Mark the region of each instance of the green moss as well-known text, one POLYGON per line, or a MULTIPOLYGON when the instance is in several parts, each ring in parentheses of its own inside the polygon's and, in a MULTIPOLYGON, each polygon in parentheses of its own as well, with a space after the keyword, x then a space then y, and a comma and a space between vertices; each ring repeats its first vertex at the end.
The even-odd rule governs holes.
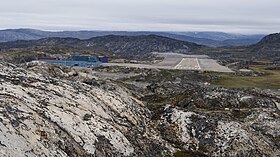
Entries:
POLYGON ((236 74, 216 73, 212 73, 209 75, 215 76, 219 76, 219 79, 214 80, 216 81, 211 82, 213 85, 225 87, 236 88, 253 88, 272 89, 280 89, 280 71, 278 70, 274 70, 273 68, 269 68, 269 66, 255 65, 250 68, 256 72, 263 73, 263 75, 257 76, 244 76, 236 74))

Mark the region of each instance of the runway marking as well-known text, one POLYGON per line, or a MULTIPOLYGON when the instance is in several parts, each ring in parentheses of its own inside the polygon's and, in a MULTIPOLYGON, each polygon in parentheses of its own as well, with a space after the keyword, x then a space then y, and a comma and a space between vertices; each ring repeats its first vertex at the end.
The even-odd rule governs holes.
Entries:
POLYGON ((176 70, 179 65, 181 67, 180 63, 181 64, 183 62, 184 58, 180 59, 182 60, 174 67, 176 70))
POLYGON ((198 58, 196 58, 197 64, 199 69, 201 69, 201 68, 198 58))
POLYGON ((200 66, 198 58, 184 58, 173 68, 177 69, 181 69, 196 70, 200 70, 201 68, 201 66, 200 66))

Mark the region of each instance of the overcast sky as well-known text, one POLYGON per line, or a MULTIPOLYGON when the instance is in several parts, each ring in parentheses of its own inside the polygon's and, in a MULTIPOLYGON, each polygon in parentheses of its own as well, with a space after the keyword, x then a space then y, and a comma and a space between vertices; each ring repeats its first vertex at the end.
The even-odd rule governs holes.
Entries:
POLYGON ((267 33, 280 32, 280 0, 0 0, 0 29, 13 28, 31 28, 47 30, 116 30, 139 31, 219 31, 248 34, 259 33, 267 33))

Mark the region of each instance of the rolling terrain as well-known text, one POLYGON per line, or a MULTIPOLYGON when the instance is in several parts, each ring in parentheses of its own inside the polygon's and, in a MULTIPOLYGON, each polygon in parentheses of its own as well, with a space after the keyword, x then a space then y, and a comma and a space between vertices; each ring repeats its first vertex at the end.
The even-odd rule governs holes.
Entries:
POLYGON ((276 34, 271 34, 265 37, 259 42, 258 43, 251 46, 250 45, 251 52, 257 52, 271 54, 278 54, 279 56, 280 48, 280 33, 274 33, 276 34))
POLYGON ((32 29, 8 29, 6 30, 0 30, 0 42, 14 41, 19 40, 37 40, 39 39, 53 37, 68 38, 89 39, 94 37, 110 35, 129 36, 152 35, 156 35, 184 41, 191 42, 198 44, 212 46, 241 46, 254 44, 258 42, 264 35, 249 35, 231 34, 219 32, 152 32, 144 31, 138 32, 116 31, 63 31, 59 32, 49 31, 44 31, 32 29))
POLYGON ((0 50, 5 51, 12 49, 22 49, 38 47, 48 47, 65 48, 69 49, 73 51, 84 51, 91 52, 108 53, 111 55, 115 55, 128 58, 136 58, 152 52, 168 52, 189 53, 203 47, 203 46, 188 42, 182 41, 177 40, 165 37, 153 35, 141 36, 120 36, 111 35, 107 36, 97 37, 90 39, 82 40, 75 38, 47 38, 36 40, 28 40, 30 41, 21 40, 17 41, 0 43, 0 50))
POLYGON ((267 36, 266 36, 257 43, 252 45, 246 46, 242 46, 220 47, 205 47, 201 49, 200 49, 195 53, 200 54, 205 54, 223 61, 230 62, 242 61, 247 62, 262 61, 269 62, 267 63, 275 62, 279 65, 280 55, 279 33, 274 33, 276 34, 271 34, 267 36))
POLYGON ((69 38, 46 38, 35 40, 22 40, 0 43, 1 52, 0 71, 0 133, 0 156, 15 156, 19 154, 27 156, 82 156, 86 157, 99 156, 155 157, 160 156, 174 157, 239 156, 279 156, 280 125, 279 68, 277 60, 279 56, 279 34, 274 34, 266 37, 255 45, 238 47, 208 47, 193 43, 155 35, 125 36, 111 35, 87 39, 69 38), (92 69, 88 68, 67 67, 39 62, 29 62, 37 56, 47 56, 76 53, 88 54, 93 52, 104 53, 115 57, 147 60, 157 52, 163 52, 159 58, 163 58, 167 55, 175 55, 167 52, 178 52, 173 58, 167 57, 156 65, 172 66, 172 69, 105 66, 92 69), (225 73, 198 71, 218 65, 218 63, 229 66, 235 73, 225 73), (218 58, 220 62, 213 62, 202 54, 208 54, 212 57, 218 58), (252 72, 244 73, 238 70, 247 66, 252 72), (193 58, 186 54, 200 54, 201 59, 197 59, 199 55, 193 58), (180 69, 191 68, 190 72, 180 69))
POLYGON ((77 38, 46 38, 35 40, 22 40, 0 43, 1 56, 5 55, 7 59, 13 56, 19 59, 22 58, 23 60, 30 61, 38 56, 45 56, 50 54, 81 53, 86 54, 97 53, 107 55, 114 57, 142 60, 153 60, 152 52, 173 52, 189 54, 207 55, 224 63, 224 65, 236 62, 250 62, 258 60, 265 61, 278 64, 279 60, 279 42, 276 40, 279 39, 279 34, 273 34, 265 37, 259 42, 253 45, 249 46, 214 47, 209 47, 200 45, 193 43, 155 35, 125 36, 121 36, 111 35, 91 38, 82 40, 77 38))
POLYGON ((187 71, 153 70, 129 68, 118 68, 114 67, 95 69, 98 74, 109 74, 117 76, 123 76, 123 74, 132 74, 127 77, 103 77, 94 73, 89 69, 79 69, 42 63, 29 63, 18 66, 0 61, 0 98, 0 150, 0 156, 16 156, 20 154, 26 156, 59 156, 63 157, 74 156, 90 157, 95 156, 158 157, 164 156, 168 157, 195 156, 203 157, 210 156, 253 156, 257 157, 266 156, 280 156, 279 141, 280 122, 279 117, 280 99, 277 93, 270 90, 250 89, 232 89, 209 86, 204 82, 209 82, 216 77, 205 76, 205 74, 187 71))

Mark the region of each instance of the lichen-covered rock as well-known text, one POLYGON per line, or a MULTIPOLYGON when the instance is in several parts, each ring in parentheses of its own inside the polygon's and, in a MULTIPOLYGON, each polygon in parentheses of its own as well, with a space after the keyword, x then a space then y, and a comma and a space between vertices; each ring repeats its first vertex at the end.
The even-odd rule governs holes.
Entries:
POLYGON ((233 157, 246 156, 258 157, 267 156, 280 156, 280 126, 279 95, 270 91, 254 89, 233 89, 219 88, 196 83, 192 80, 188 83, 182 83, 183 79, 175 77, 176 81, 161 80, 162 74, 157 78, 159 71, 146 72, 140 71, 146 75, 139 83, 148 84, 146 87, 133 85, 130 81, 134 82, 133 78, 114 80, 100 78, 89 72, 74 70, 72 68, 40 63, 32 63, 21 68, 7 63, 0 63, 0 156, 62 156, 135 156, 148 157, 175 156, 229 156, 233 157))
MULTIPOLYGON (((176 128, 171 133, 177 135, 172 137, 177 139, 170 142, 185 150, 202 154, 209 156, 277 156, 280 154, 279 147, 279 126, 280 121, 267 115, 267 113, 261 113, 255 112, 246 118, 245 122, 234 121, 229 119, 225 120, 224 118, 220 119, 219 118, 207 115, 200 115, 196 113, 180 110, 177 108, 172 107, 168 105, 165 109, 166 111, 162 118, 159 126, 163 134, 169 129, 170 125, 176 128)), ((172 136, 164 137, 162 138, 169 138, 172 136)))
MULTIPOLYGON (((98 154, 100 156, 133 156, 136 154, 135 147, 136 142, 132 143, 127 137, 131 137, 136 135, 129 135, 132 128, 144 129, 146 126, 147 118, 150 114, 149 110, 133 98, 127 90, 116 85, 113 91, 103 89, 102 87, 93 86, 80 82, 75 82, 64 79, 59 79, 48 77, 18 68, 8 64, 0 63, 0 76, 1 80, 0 87, 0 105, 1 131, 0 136, 1 146, 0 156, 15 156, 19 155, 26 156, 93 156, 98 154)), ((165 150, 170 154, 164 146, 162 149, 154 149, 154 154, 165 150)), ((154 139, 149 139, 152 145, 160 143, 160 140, 152 141, 154 139)), ((143 142, 143 146, 149 145, 143 142)), ((135 139, 141 141, 143 139, 135 139)), ((141 145, 136 147, 143 147, 141 145)))

